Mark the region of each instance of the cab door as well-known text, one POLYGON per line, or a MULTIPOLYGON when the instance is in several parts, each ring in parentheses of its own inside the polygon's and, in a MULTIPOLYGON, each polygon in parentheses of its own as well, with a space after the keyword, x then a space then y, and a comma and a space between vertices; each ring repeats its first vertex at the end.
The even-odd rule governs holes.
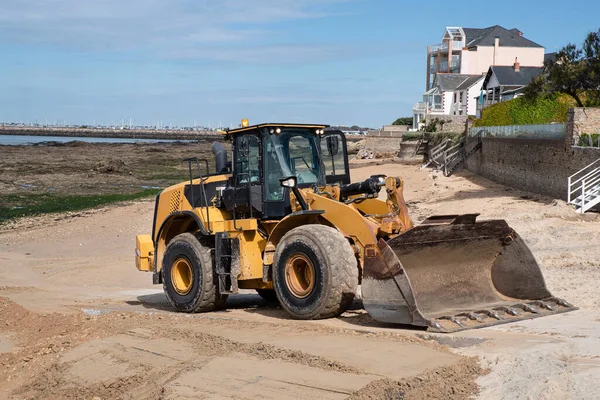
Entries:
POLYGON ((340 131, 326 131, 321 137, 321 151, 323 163, 325 170, 326 182, 329 184, 339 183, 344 184, 348 184, 351 182, 350 178, 346 139, 344 133, 340 131))

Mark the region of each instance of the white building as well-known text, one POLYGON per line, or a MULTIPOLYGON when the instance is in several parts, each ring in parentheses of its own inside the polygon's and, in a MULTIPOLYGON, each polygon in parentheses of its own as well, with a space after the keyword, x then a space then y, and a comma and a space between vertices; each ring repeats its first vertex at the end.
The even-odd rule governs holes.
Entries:
POLYGON ((425 105, 425 113, 433 115, 470 115, 475 116, 477 111, 477 97, 479 96, 485 76, 481 75, 445 74, 436 74, 431 89, 426 92, 423 97, 423 102, 425 105))

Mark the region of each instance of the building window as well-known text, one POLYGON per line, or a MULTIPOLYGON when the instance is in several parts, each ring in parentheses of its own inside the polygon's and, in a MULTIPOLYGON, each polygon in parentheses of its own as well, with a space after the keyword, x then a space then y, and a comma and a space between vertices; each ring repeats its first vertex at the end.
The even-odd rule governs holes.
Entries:
POLYGON ((434 103, 433 101, 434 109, 442 109, 442 95, 434 95, 433 97, 434 103))

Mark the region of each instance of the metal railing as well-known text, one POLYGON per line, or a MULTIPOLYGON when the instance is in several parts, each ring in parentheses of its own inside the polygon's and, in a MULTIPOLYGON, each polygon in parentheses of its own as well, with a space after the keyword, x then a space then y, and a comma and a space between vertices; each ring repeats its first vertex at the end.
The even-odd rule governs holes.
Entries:
POLYGON ((583 135, 573 137, 574 141, 572 147, 589 148, 600 148, 600 141, 597 137, 594 145, 594 137, 591 135, 587 134, 583 134, 583 135))
POLYGON ((600 196, 600 158, 580 170, 574 174, 568 177, 568 203, 573 204, 577 207, 577 211, 583 213, 599 202, 600 196))
MULTIPOLYGON (((449 49, 449 42, 442 42, 444 43, 434 45, 429 47, 429 53, 431 54, 440 51, 445 51, 449 49)), ((464 42, 462 41, 452 41, 452 47, 453 51, 456 50, 461 50, 464 46, 464 42)))
POLYGON ((535 125, 518 125, 496 126, 474 127, 469 129, 469 136, 476 136, 480 130, 483 130, 483 137, 513 138, 532 139, 564 139, 566 136, 566 124, 545 124, 535 125))
MULTIPOLYGON (((438 45, 433 45, 429 47, 429 54, 434 53, 443 49, 444 44, 436 44, 438 45)), ((447 44, 446 47, 447 49, 447 44)))
POLYGON ((451 62, 445 61, 440 62, 440 66, 439 70, 442 72, 448 71, 448 69, 453 70, 458 68, 459 66, 459 60, 453 58, 453 59, 449 61, 451 62))

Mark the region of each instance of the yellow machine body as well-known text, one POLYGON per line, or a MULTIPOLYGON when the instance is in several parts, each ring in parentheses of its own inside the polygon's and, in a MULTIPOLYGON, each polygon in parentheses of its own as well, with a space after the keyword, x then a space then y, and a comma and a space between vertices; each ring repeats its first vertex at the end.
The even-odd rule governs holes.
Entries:
MULTIPOLYGON (((285 234, 297 227, 316 224, 334 228, 348 240, 355 255, 361 283, 364 307, 374 318, 385 322, 423 326, 432 331, 450 332, 573 310, 573 306, 552 296, 546 288, 539 266, 525 244, 504 221, 476 221, 476 214, 431 217, 417 227, 411 222, 403 195, 404 181, 399 177, 380 177, 377 185, 385 190, 386 200, 359 194, 341 195, 348 186, 336 183, 302 187, 288 193, 290 208, 288 215, 275 219, 263 218, 224 207, 219 197, 223 190, 237 179, 234 172, 197 177, 165 189, 157 196, 152 236, 139 234, 136 239, 136 265, 139 270, 153 272, 155 283, 162 282, 163 257, 171 240, 182 233, 192 233, 205 239, 221 235, 239 244, 239 261, 231 270, 231 294, 241 289, 273 289, 272 271, 276 250, 285 234), (216 193, 207 195, 205 187, 216 187, 216 193)), ((277 130, 300 126, 291 124, 244 126, 228 134, 235 137, 259 128, 277 135, 277 130)), ((317 134, 322 133, 324 125, 300 125, 304 129, 316 129, 317 134)))

